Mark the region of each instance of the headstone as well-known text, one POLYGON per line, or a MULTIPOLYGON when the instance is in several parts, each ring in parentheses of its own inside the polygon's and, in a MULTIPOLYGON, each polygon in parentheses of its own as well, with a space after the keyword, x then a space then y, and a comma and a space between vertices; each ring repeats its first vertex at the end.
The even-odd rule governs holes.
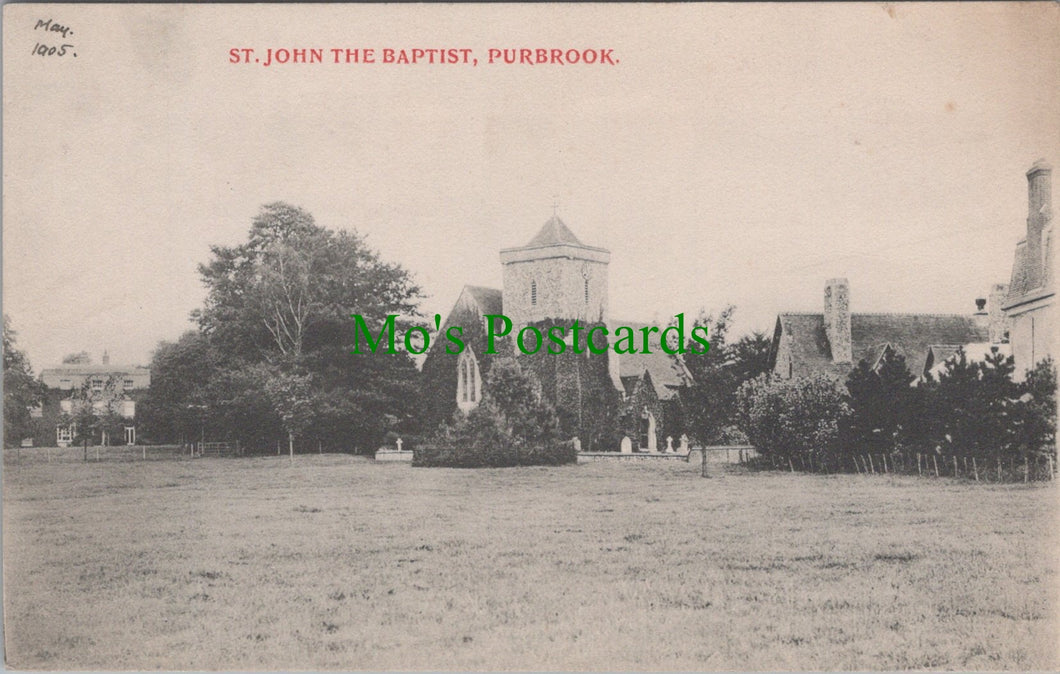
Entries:
POLYGON ((679 445, 679 451, 683 453, 688 453, 690 448, 689 447, 689 439, 686 434, 682 434, 680 438, 679 445))
POLYGON ((666 441, 667 442, 666 451, 668 453, 672 453, 675 451, 672 445, 672 436, 667 436, 666 441))
POLYGON ((396 439, 396 445, 398 452, 402 451, 402 446, 403 442, 401 438, 396 439))
POLYGON ((572 440, 573 445, 576 452, 581 452, 581 443, 579 437, 575 436, 572 440))
POLYGON ((620 443, 621 453, 626 454, 632 454, 632 444, 631 440, 628 436, 624 436, 620 443))

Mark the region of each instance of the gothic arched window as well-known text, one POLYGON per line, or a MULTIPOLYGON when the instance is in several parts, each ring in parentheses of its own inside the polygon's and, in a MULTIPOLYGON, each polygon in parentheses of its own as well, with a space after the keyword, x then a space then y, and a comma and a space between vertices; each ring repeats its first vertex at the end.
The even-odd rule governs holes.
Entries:
POLYGON ((469 348, 463 352, 457 362, 457 406, 464 411, 468 411, 476 406, 481 401, 481 377, 477 360, 469 348))
POLYGON ((531 304, 536 306, 537 302, 537 289, 536 280, 532 280, 530 288, 531 300, 531 304))
POLYGON ((584 287, 584 300, 585 304, 589 304, 589 283, 588 279, 583 279, 584 287))

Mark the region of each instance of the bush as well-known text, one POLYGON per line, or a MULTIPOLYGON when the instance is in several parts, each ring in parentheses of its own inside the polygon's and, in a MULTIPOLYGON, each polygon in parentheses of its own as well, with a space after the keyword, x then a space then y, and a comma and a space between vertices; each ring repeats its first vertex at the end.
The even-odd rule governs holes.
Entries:
POLYGON ((524 371, 513 358, 494 360, 487 377, 483 401, 467 415, 457 412, 453 424, 442 428, 434 437, 416 449, 413 458, 413 466, 486 467, 502 467, 522 465, 558 465, 577 461, 573 442, 559 442, 558 420, 554 408, 541 398, 540 387, 532 375, 524 371))
POLYGON ((838 451, 840 443, 840 427, 850 413, 843 387, 833 378, 823 374, 812 377, 786 380, 770 379, 768 375, 762 375, 743 384, 737 392, 736 411, 738 425, 758 451, 765 455, 789 456, 794 455, 815 456, 832 455, 838 451))

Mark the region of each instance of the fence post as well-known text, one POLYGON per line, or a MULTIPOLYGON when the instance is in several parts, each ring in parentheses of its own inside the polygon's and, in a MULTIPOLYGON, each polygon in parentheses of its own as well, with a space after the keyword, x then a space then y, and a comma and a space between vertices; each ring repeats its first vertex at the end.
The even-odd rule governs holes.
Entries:
POLYGON ((938 464, 937 460, 937 456, 933 455, 933 461, 935 473, 936 478, 940 477, 939 474, 938 464))
POLYGON ((1054 469, 1054 463, 1051 455, 1047 456, 1049 467, 1049 477, 1050 481, 1055 480, 1054 469))
POLYGON ((146 460, 146 445, 144 445, 143 447, 142 445, 143 459, 144 460, 146 460))
POLYGON ((980 482, 979 481, 978 473, 975 456, 972 457, 972 462, 975 479, 976 482, 980 482))
POLYGON ((918 451, 917 456, 917 460, 918 476, 922 477, 921 459, 921 455, 918 451))
POLYGON ((999 453, 997 456, 997 469, 998 483, 1002 482, 1002 461, 999 453))
POLYGON ((956 455, 953 456, 954 472, 954 477, 958 477, 959 475, 958 468, 958 464, 956 455))
POLYGON ((789 454, 788 460, 789 464, 790 472, 793 473, 795 472, 792 461, 792 460, 789 454))
POLYGON ((868 463, 870 467, 872 474, 875 474, 875 470, 874 465, 871 454, 867 454, 868 459, 868 463))
POLYGON ((1029 480, 1029 465, 1028 458, 1025 454, 1024 459, 1024 481, 1026 484, 1029 480))

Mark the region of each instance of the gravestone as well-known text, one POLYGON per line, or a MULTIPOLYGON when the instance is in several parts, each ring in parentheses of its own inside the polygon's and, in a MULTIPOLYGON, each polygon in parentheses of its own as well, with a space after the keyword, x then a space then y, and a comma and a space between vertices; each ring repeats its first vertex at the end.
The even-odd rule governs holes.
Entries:
POLYGON ((621 453, 626 454, 632 454, 632 444, 631 440, 628 436, 624 436, 621 441, 620 447, 621 453))
POLYGON ((672 440, 673 440, 672 436, 667 436, 666 441, 667 445, 666 446, 666 453, 672 453, 675 451, 672 445, 672 440))
POLYGON ((397 438, 396 443, 397 451, 402 451, 402 446, 403 442, 401 438, 397 438))
POLYGON ((581 452, 582 449, 580 439, 579 437, 575 436, 572 440, 573 445, 576 452, 581 452))
POLYGON ((689 446, 689 439, 686 434, 682 434, 681 438, 680 436, 679 448, 678 448, 681 453, 688 453, 690 449, 689 446))

